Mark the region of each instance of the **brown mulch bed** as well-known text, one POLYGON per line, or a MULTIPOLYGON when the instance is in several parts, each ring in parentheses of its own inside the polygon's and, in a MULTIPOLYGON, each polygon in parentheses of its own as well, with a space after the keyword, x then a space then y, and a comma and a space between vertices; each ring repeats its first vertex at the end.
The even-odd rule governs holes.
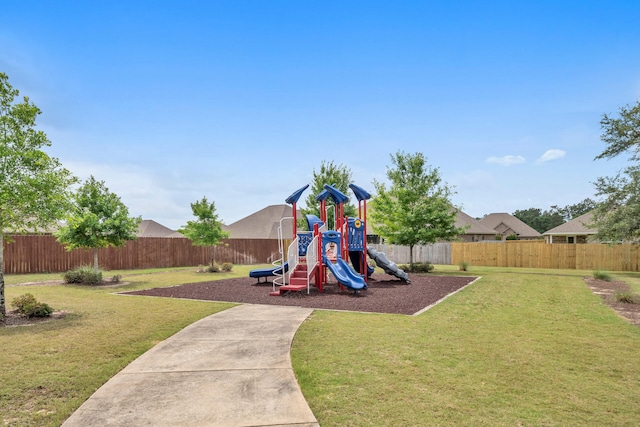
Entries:
POLYGON ((42 323, 50 321, 64 318, 68 313, 64 311, 54 311, 50 316, 44 317, 34 317, 28 318, 22 315, 16 310, 11 311, 7 310, 6 315, 0 322, 0 327, 28 326, 33 324, 42 323))
POLYGON ((347 288, 343 291, 336 283, 325 285, 322 294, 312 285, 309 296, 304 292, 289 293, 284 296, 269 296, 272 289, 272 283, 256 285, 256 279, 247 277, 144 290, 124 293, 130 295, 138 295, 245 303, 295 306, 311 308, 411 315, 436 302, 473 281, 477 277, 460 277, 425 275, 410 275, 411 284, 407 284, 392 276, 384 274, 372 276, 367 290, 361 290, 356 294, 347 288))
POLYGON ((632 325, 640 326, 640 304, 618 302, 615 297, 615 292, 625 292, 630 291, 630 287, 625 282, 619 281, 610 281, 600 280, 590 277, 586 277, 584 280, 594 293, 601 296, 604 302, 621 316, 629 321, 632 325))

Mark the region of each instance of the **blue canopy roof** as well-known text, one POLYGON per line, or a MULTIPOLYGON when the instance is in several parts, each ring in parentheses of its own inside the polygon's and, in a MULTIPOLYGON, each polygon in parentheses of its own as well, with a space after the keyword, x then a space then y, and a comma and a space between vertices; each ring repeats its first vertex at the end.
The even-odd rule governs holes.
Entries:
POLYGON ((324 187, 330 194, 334 201, 339 204, 342 203, 349 201, 349 197, 347 196, 339 190, 332 186, 325 183, 324 187))
POLYGON ((308 184, 303 187, 299 189, 289 196, 285 201, 286 203, 291 204, 297 203, 298 200, 302 194, 309 186, 309 184, 308 184))
POLYGON ((316 197, 316 201, 321 201, 326 200, 329 196, 329 192, 326 190, 322 190, 316 197))
POLYGON ((355 195, 358 200, 358 201, 367 200, 371 198, 371 194, 369 193, 365 190, 358 186, 354 184, 349 184, 350 189, 351 188, 355 195))

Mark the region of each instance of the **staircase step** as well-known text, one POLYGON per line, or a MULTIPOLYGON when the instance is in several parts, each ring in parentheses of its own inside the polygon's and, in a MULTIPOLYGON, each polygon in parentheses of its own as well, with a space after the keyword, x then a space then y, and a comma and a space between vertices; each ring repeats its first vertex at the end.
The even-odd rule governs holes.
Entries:
POLYGON ((295 291, 299 291, 306 290, 307 288, 306 280, 304 284, 300 284, 292 283, 289 285, 285 285, 280 287, 280 290, 295 291))

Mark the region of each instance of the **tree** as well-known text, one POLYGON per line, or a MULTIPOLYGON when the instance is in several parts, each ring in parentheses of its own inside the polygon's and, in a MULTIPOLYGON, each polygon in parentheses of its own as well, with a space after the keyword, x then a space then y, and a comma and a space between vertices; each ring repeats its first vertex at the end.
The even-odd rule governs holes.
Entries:
POLYGON ((45 133, 36 129, 36 118, 42 112, 24 96, 21 102, 14 102, 20 93, 10 85, 6 74, 0 72, 0 319, 6 315, 6 307, 4 289, 4 261, 3 244, 4 240, 10 241, 9 233, 14 233, 46 229, 63 216, 69 205, 70 187, 76 180, 70 172, 61 166, 59 160, 46 154, 42 148, 52 145, 45 133))
POLYGON ((457 208, 449 201, 453 190, 441 179, 439 170, 428 165, 423 153, 407 154, 400 151, 390 157, 394 167, 386 169, 390 185, 388 190, 385 184, 374 180, 376 195, 371 202, 370 221, 376 231, 391 243, 410 246, 410 263, 413 267, 413 249, 415 245, 432 243, 457 237, 465 231, 455 226, 457 208))
POLYGON ((559 207, 555 205, 548 210, 543 211, 538 208, 531 208, 524 210, 516 210, 513 215, 540 233, 543 233, 562 224, 594 209, 597 205, 595 201, 589 198, 587 198, 576 204, 559 207))
POLYGON ((627 241, 636 243, 640 241, 640 167, 634 166, 625 169, 622 173, 618 173, 615 177, 600 177, 594 182, 598 196, 604 196, 603 200, 594 211, 593 221, 597 229, 596 238, 601 241, 610 242, 618 242, 627 241))
POLYGON ((594 211, 593 221, 597 231, 596 238, 602 241, 616 242, 623 241, 640 242, 640 101, 634 106, 627 106, 620 109, 618 118, 614 118, 604 115, 600 123, 603 130, 601 138, 607 145, 606 149, 595 159, 609 159, 630 151, 632 165, 624 169, 614 177, 599 177, 595 183, 596 195, 604 198, 594 211))
POLYGON ((116 194, 110 192, 103 181, 98 181, 91 175, 73 196, 73 206, 66 218, 66 224, 58 230, 56 234, 59 242, 65 246, 68 251, 76 248, 93 249, 94 259, 94 271, 98 273, 98 248, 115 247, 122 246, 129 240, 136 240, 138 228, 141 221, 141 217, 130 217, 128 209, 116 194))
POLYGON ((559 212, 563 216, 565 221, 569 221, 595 209, 598 203, 590 198, 587 198, 573 205, 568 205, 563 208, 560 208, 556 206, 552 206, 551 209, 559 212))
POLYGON ((632 153, 630 160, 636 161, 640 160, 640 101, 634 106, 629 106, 621 107, 619 113, 620 118, 614 118, 604 114, 600 122, 603 132, 600 139, 607 144, 607 148, 599 155, 594 159, 611 159, 627 151, 631 151, 632 153))
POLYGON ((212 200, 210 204, 205 196, 201 200, 191 204, 192 213, 197 219, 193 221, 188 221, 186 225, 178 230, 193 242, 192 243, 197 246, 210 246, 210 254, 211 266, 214 267, 214 247, 221 243, 222 239, 228 238, 228 233, 224 231, 216 213, 215 204, 212 200))
POLYGON ((513 213, 513 215, 540 233, 543 233, 565 222, 563 215, 558 211, 557 207, 552 207, 552 209, 543 211, 538 208, 531 208, 524 210, 518 210, 513 213))
MULTIPOLYGON (((352 177, 351 171, 343 164, 337 165, 332 161, 328 162, 322 161, 319 172, 314 169, 313 174, 313 181, 311 187, 311 194, 306 197, 306 207, 300 210, 304 214, 312 214, 321 217, 319 208, 319 204, 316 200, 316 196, 322 192, 325 184, 332 185, 346 195, 348 192, 352 177)), ((335 224, 335 218, 333 206, 335 206, 334 201, 328 197, 327 202, 328 211, 327 218, 328 224, 335 224)), ((352 217, 356 215, 358 209, 350 202, 344 204, 344 215, 352 217)))

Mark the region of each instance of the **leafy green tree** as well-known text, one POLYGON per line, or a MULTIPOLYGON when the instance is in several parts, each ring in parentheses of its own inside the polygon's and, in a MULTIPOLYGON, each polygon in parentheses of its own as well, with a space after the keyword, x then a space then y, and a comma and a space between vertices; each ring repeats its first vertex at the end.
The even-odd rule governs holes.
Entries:
POLYGON ((630 160, 636 161, 640 160, 640 100, 633 106, 627 106, 620 108, 618 119, 604 114, 600 122, 603 132, 600 139, 607 144, 607 148, 595 159, 611 159, 625 152, 631 151, 630 160))
POLYGON ((552 206, 551 209, 556 211, 560 213, 563 217, 565 221, 569 221, 595 209, 597 205, 597 202, 590 198, 587 198, 573 205, 568 205, 563 208, 560 208, 556 206, 552 206))
POLYGON ((19 102, 14 102, 20 93, 10 85, 6 74, 0 72, 0 318, 6 315, 6 306, 4 288, 4 261, 3 244, 4 240, 10 241, 10 233, 44 230, 63 217, 69 205, 70 187, 76 180, 69 171, 62 167, 59 160, 44 153, 43 148, 52 145, 45 133, 36 129, 36 118, 41 112, 26 96, 19 102))
MULTIPOLYGON (((319 171, 313 170, 313 181, 311 187, 311 194, 305 199, 306 207, 300 210, 304 214, 312 214, 321 217, 319 206, 319 202, 316 201, 316 196, 322 192, 325 184, 332 185, 346 195, 349 194, 349 185, 352 179, 351 171, 343 164, 337 165, 332 161, 328 162, 322 161, 319 171)), ((335 224, 334 201, 329 197, 327 200, 327 209, 328 207, 327 219, 329 224, 335 224)), ((344 204, 344 215, 352 217, 356 216, 357 210, 355 206, 350 202, 344 204)))
POLYGON ((607 145, 605 149, 596 159, 610 159, 626 152, 632 153, 629 160, 632 164, 613 177, 600 177, 595 181, 596 195, 604 198, 594 211, 594 224, 597 229, 596 238, 602 241, 617 242, 625 241, 640 242, 640 100, 633 106, 622 107, 617 118, 604 115, 600 123, 603 130, 601 138, 607 145))
POLYGON ((538 208, 531 208, 523 210, 516 210, 513 215, 540 233, 543 233, 562 224, 594 209, 597 204, 594 200, 587 198, 576 204, 559 207, 555 205, 548 210, 542 210, 538 208))
POLYGON ((410 247, 410 264, 413 268, 413 249, 415 245, 433 243, 443 240, 453 239, 464 233, 464 229, 455 226, 457 208, 449 201, 453 190, 441 179, 439 170, 428 165, 423 153, 407 154, 400 151, 391 156, 393 167, 387 169, 387 176, 390 182, 389 188, 383 183, 373 181, 377 195, 371 200, 370 222, 375 230, 384 238, 393 244, 406 245, 410 247))
POLYGON ((128 209, 116 194, 110 192, 103 181, 97 181, 92 175, 78 189, 73 198, 73 206, 66 218, 66 224, 58 230, 56 234, 59 242, 65 246, 67 250, 79 248, 88 249, 93 249, 94 261, 94 272, 98 273, 98 249, 112 246, 117 247, 122 246, 129 240, 136 240, 138 228, 141 221, 141 217, 130 217, 128 209))
POLYGON ((558 211, 556 207, 551 208, 553 209, 543 211, 538 208, 531 208, 524 210, 518 210, 513 213, 513 215, 540 233, 543 233, 565 222, 563 215, 558 211))
POLYGON ((209 203, 206 197, 191 204, 193 214, 197 219, 193 221, 188 221, 186 225, 178 230, 193 242, 192 243, 197 246, 210 246, 210 254, 211 266, 214 267, 214 247, 222 242, 223 239, 228 238, 228 233, 223 231, 221 222, 219 221, 214 202, 209 203))

